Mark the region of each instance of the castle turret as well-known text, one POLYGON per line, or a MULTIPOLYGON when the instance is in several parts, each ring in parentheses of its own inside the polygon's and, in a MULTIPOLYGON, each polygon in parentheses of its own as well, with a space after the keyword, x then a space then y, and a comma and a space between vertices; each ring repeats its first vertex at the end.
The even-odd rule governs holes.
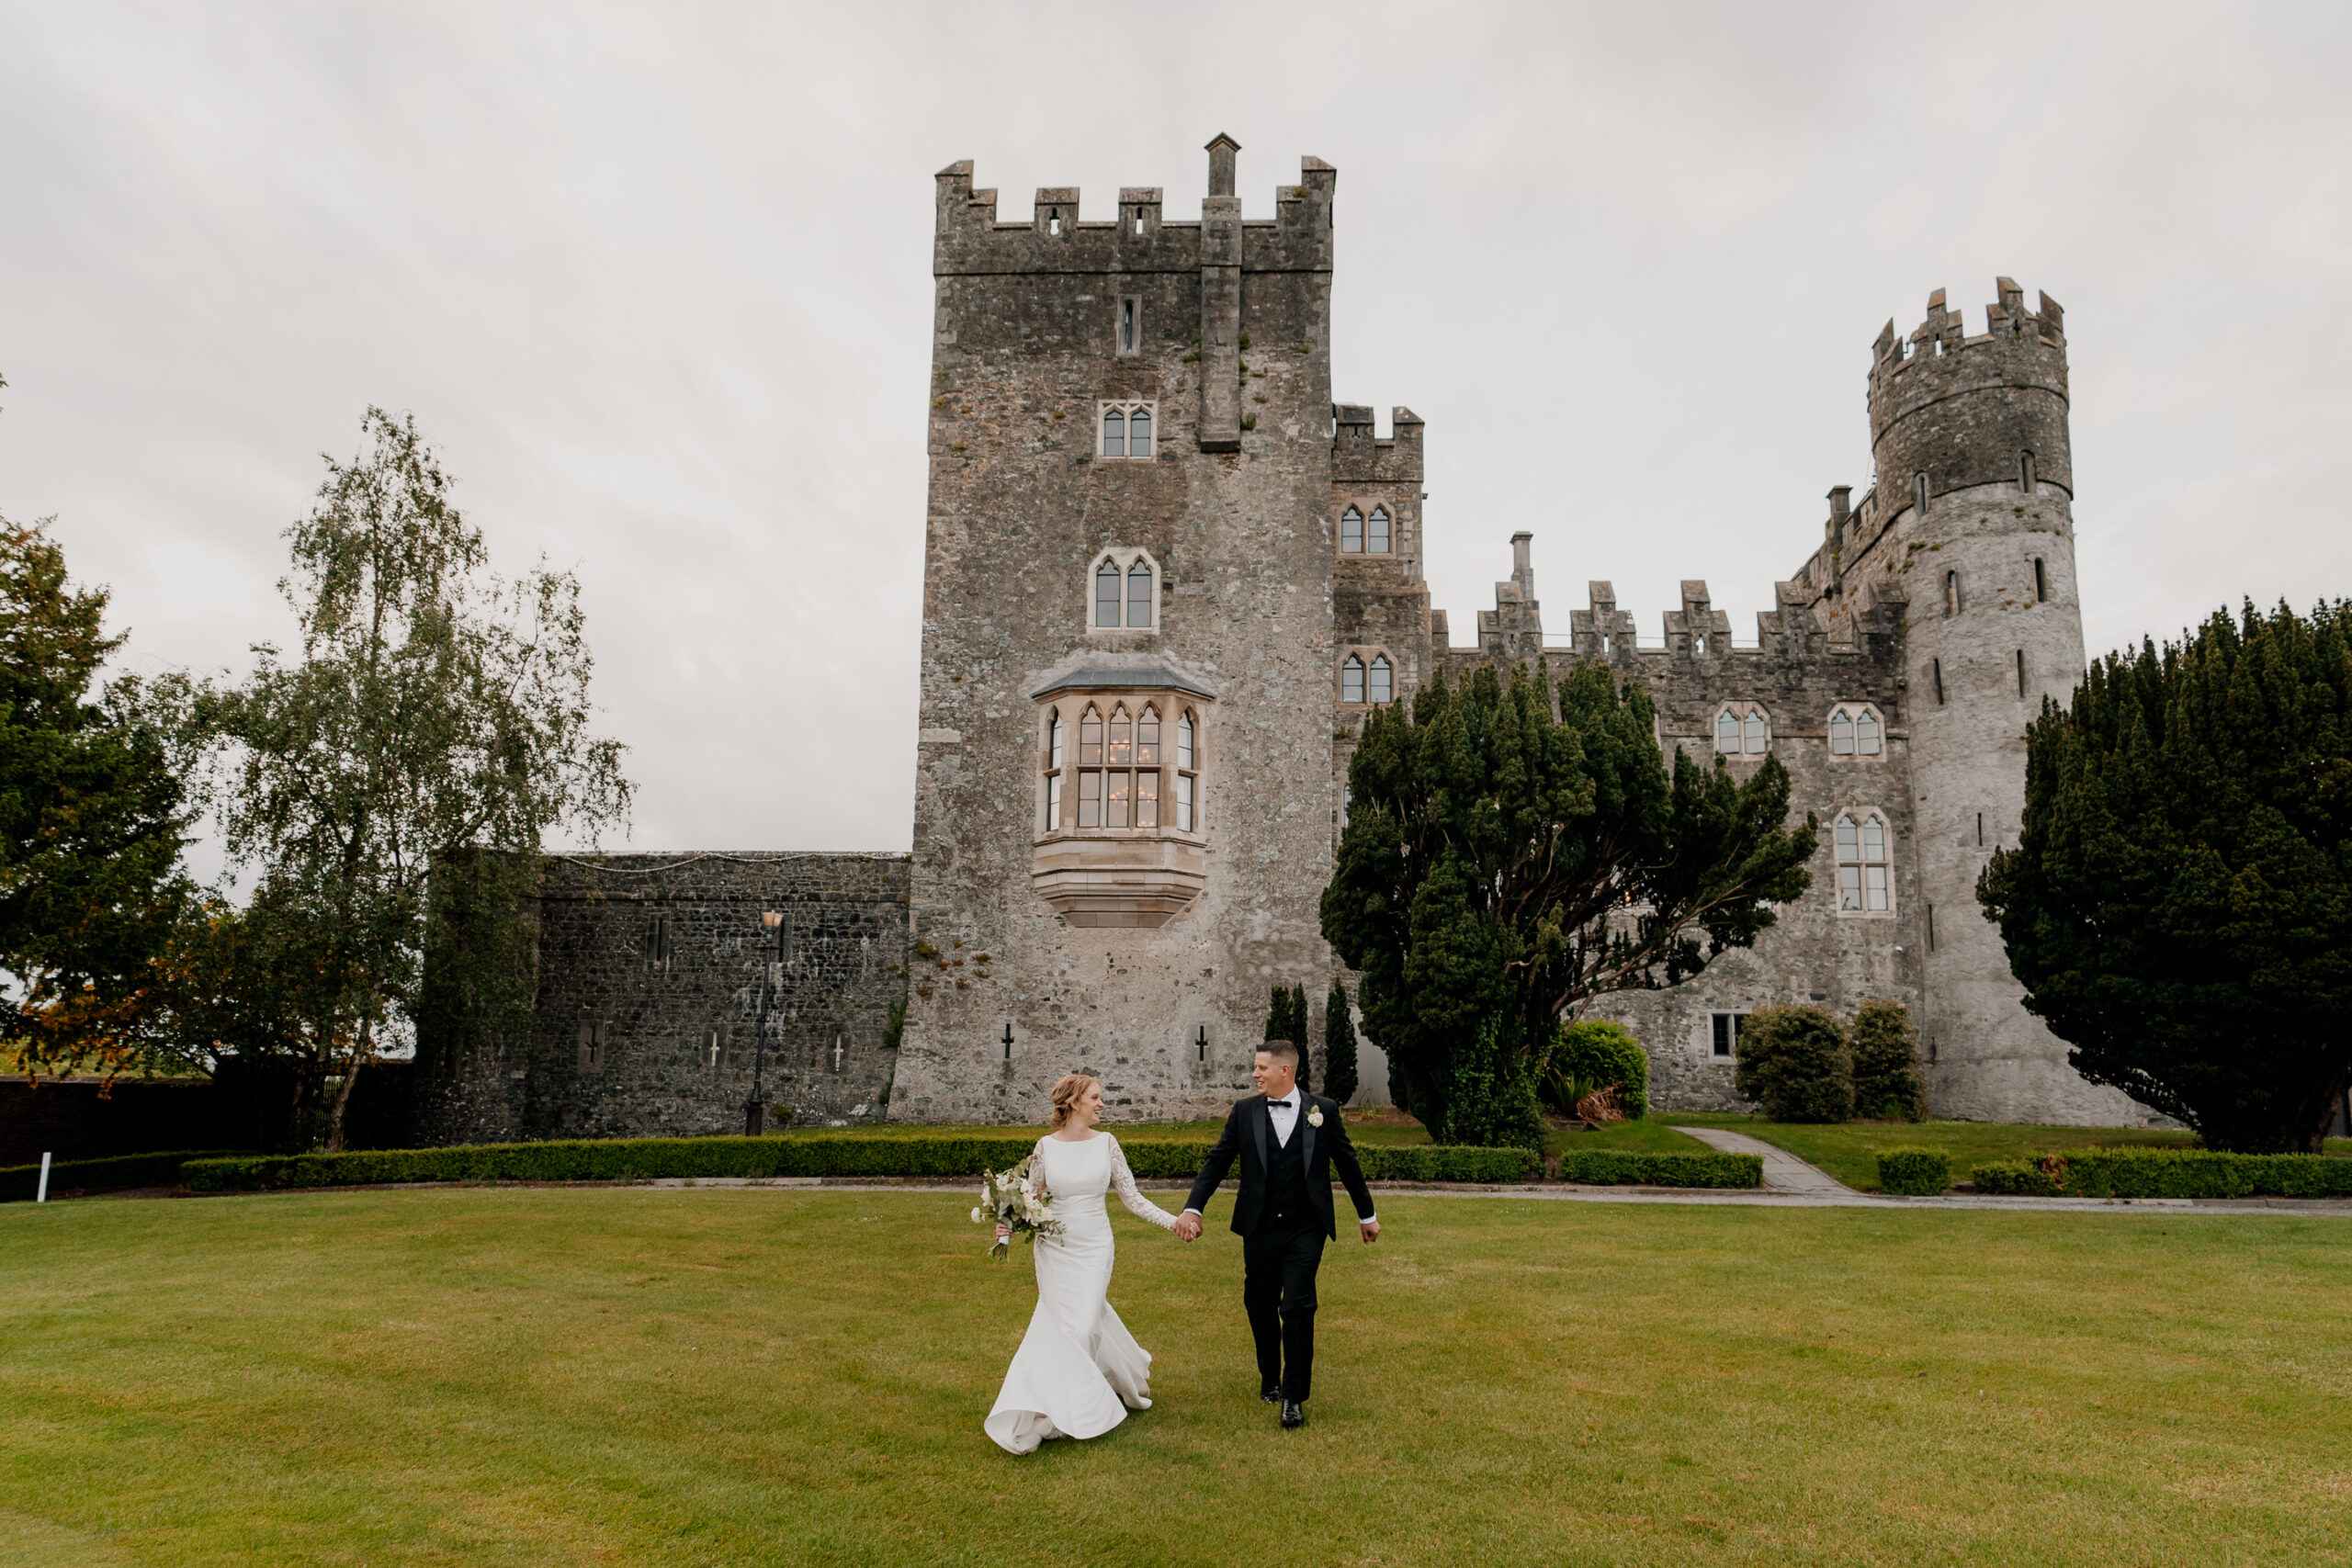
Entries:
MULTIPOLYGON (((2001 277, 1984 335, 1968 338, 1940 289, 1930 297, 1925 322, 1904 344, 1889 323, 1875 346, 1868 394, 1877 480, 1871 509, 1890 536, 1871 550, 1871 570, 1907 601, 1905 637, 1918 885, 1924 906, 1914 927, 1926 945, 1923 1030, 1935 1113, 1972 1119, 2112 1122, 2133 1119, 2132 1103, 2116 1090, 2087 1084, 2066 1065, 2067 1046, 2024 1010, 1999 937, 1974 899, 1975 882, 1995 848, 2016 844, 2022 807, 2026 728, 2046 697, 2066 701, 2084 675, 2085 657, 2074 558, 2066 351, 2061 308, 2045 294, 2030 314, 2015 282, 2001 277)), ((1833 494, 1832 558, 1845 532, 1843 498, 1833 494)))

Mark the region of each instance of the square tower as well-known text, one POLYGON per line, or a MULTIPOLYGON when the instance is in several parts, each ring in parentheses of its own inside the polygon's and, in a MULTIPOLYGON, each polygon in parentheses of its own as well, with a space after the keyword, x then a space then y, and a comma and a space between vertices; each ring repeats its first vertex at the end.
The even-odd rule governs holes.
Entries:
POLYGON ((969 162, 937 175, 935 325, 908 1011, 890 1111, 904 1120, 1038 1121, 1048 1086, 1066 1071, 1091 1071, 1128 1115, 1203 1113, 1244 1090, 1272 982, 1316 984, 1331 968, 1317 910, 1331 865, 1335 533, 1329 318, 1335 170, 1309 157, 1268 220, 1245 221, 1235 190, 1235 142, 1210 142, 1210 189, 1198 221, 1166 220, 1159 188, 1123 188, 1113 218, 1083 220, 1076 188, 1041 188, 1028 223, 999 223, 993 190, 973 190, 969 162))

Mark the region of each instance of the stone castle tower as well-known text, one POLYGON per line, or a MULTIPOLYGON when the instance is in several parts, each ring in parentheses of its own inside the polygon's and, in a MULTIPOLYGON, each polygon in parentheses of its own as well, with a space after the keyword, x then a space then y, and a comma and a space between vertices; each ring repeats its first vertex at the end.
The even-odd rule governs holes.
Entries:
POLYGON ((1981 915, 1974 885, 1995 848, 2016 843, 2023 811, 2024 730, 2046 697, 2064 703, 2086 671, 2074 549, 2068 376, 2063 310, 2046 293, 2030 314, 2020 288, 2004 276, 1986 312, 1987 332, 1971 338, 1939 289, 1905 347, 1889 321, 1873 348, 1868 398, 1877 488, 1850 517, 1835 508, 1824 546, 1805 570, 1825 621, 1838 626, 1857 601, 1907 599, 1905 637, 1926 1030, 1934 1042, 1933 1098, 1939 1114, 1984 1120, 2120 1122, 2144 1119, 2120 1092, 2089 1086, 2066 1066, 2066 1046, 2022 1010, 1996 929, 1981 915))
POLYGON ((1545 633, 1526 532, 1470 647, 1457 649, 1421 578, 1423 423, 1400 408, 1383 439, 1369 408, 1330 401, 1328 333, 1335 170, 1310 158, 1268 222, 1241 220, 1229 138, 1210 143, 1210 192, 1198 222, 1168 220, 1156 188, 1122 190, 1114 221, 1080 221, 1077 190, 1042 188, 1029 224, 1002 224, 962 163, 940 175, 922 728, 910 906, 914 982, 890 1113, 913 1119, 1027 1118, 1052 1077, 1078 1066, 1104 1077, 1112 1100, 1158 1115, 1207 1111, 1238 1089, 1272 983, 1304 983, 1317 999, 1333 968, 1316 916, 1345 807, 1345 768, 1364 715, 1442 671, 1458 681, 1478 664, 1607 662, 1658 701, 1663 742, 1745 773, 1777 754, 1823 830, 1813 890, 1759 942, 1676 989, 1606 999, 1648 1047, 1661 1104, 1728 1107, 1741 1018, 1770 1002, 1902 999, 1919 1018, 1941 1113, 2038 1121, 2136 1121, 2145 1112, 2068 1069, 2064 1046, 2029 1016, 1972 889, 1987 856, 2018 831, 2025 721, 2082 674, 2062 314, 2046 298, 2034 314, 2005 278, 1982 336, 1966 337, 1939 292, 1908 346, 1883 333, 1869 378, 1877 488, 1832 490, 1825 541, 1743 642, 1695 579, 1651 643, 1600 581, 1563 637, 1545 633))
POLYGON ((1278 195, 1274 220, 1245 221, 1235 186, 1236 142, 1210 142, 1210 193, 1196 221, 1167 218, 1159 188, 1122 189, 1113 221, 1080 221, 1077 189, 1039 189, 1030 223, 999 224, 993 190, 973 190, 967 162, 939 174, 919 761, 915 792, 911 987, 890 1114, 912 1120, 1035 1120, 1046 1087, 1073 1068, 1097 1073, 1114 1104, 1204 1111, 1241 1091, 1273 979, 1296 983, 1329 972, 1317 904, 1331 863, 1332 495, 1335 458, 1328 355, 1335 172, 1313 158, 1278 195))
MULTIPOLYGON (((1267 221, 1242 219, 1232 140, 1216 138, 1199 220, 1168 219, 1159 188, 1124 188, 1110 220, 1080 220, 1077 189, 1041 188, 1030 222, 1004 225, 962 162, 938 175, 920 733, 911 857, 773 853, 561 857, 532 908, 546 954, 531 1042, 428 1044, 427 1135, 439 1139, 729 1131, 755 1102, 791 1121, 1035 1121, 1054 1077, 1091 1070, 1123 1117, 1213 1114, 1243 1091, 1273 983, 1307 987, 1314 1043, 1333 965, 1317 917, 1346 809, 1346 769, 1365 716, 1441 673, 1457 684, 1480 665, 1607 666, 1656 700, 1661 745, 1747 773, 1775 755, 1822 829, 1812 886, 1752 950, 1726 953, 1685 985, 1601 1000, 1643 1042, 1660 1108, 1740 1108, 1733 1085, 1742 1019, 1759 1005, 1902 1000, 1918 1018, 1938 1114, 2010 1121, 2132 1123, 2148 1112, 2070 1070, 2064 1046, 2028 1014, 1973 886, 2021 818, 2024 728, 2045 696, 2064 697, 2083 674, 2063 314, 2001 278, 1984 334, 1968 337, 1939 290, 1907 342, 1883 332, 1868 373, 1876 487, 1831 489, 1822 542, 1743 639, 1694 579, 1651 640, 1600 580, 1560 635, 1544 629, 1529 532, 1511 535, 1511 570, 1460 649, 1423 581, 1425 426, 1400 407, 1382 437, 1371 409, 1332 400, 1329 333, 1336 171, 1309 157, 1267 221)), ((1385 1065, 1368 1040, 1365 1081, 1377 1093, 1385 1065)))

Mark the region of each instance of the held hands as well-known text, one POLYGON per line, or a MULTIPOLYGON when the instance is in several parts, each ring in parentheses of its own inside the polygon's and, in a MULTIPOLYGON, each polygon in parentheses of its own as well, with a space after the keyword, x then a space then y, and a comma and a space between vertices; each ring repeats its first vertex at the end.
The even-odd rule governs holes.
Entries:
POLYGON ((1203 1225, 1201 1218, 1198 1214, 1187 1212, 1179 1215, 1173 1227, 1174 1234, 1181 1242, 1191 1242, 1202 1235, 1203 1225))
POLYGON ((1360 1230, 1363 1242, 1368 1245, 1375 1243, 1380 1233, 1380 1224, 1375 1220, 1360 1221, 1360 1230))

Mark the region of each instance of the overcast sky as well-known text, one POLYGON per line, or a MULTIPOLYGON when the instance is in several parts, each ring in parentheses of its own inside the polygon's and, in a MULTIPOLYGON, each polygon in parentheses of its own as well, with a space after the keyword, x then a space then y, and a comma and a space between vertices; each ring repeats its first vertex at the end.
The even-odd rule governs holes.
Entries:
POLYGON ((135 667, 243 668, 251 641, 287 637, 282 536, 372 402, 414 412, 510 572, 545 554, 582 580, 606 728, 632 747, 638 848, 904 849, 910 840, 934 170, 967 156, 1013 220, 1039 185, 1081 185, 1086 219, 1109 217, 1121 184, 1164 186, 1170 218, 1197 216, 1211 135, 1238 137, 1245 214, 1261 219, 1307 153, 1337 165, 1336 395, 1428 420, 1430 582, 1464 638, 1527 527, 1547 625, 1559 631, 1601 577, 1654 637, 1682 578, 1705 578, 1741 637, 1817 542, 1829 486, 1871 483, 1864 374, 1882 322, 1907 333, 1940 286, 1978 333, 1998 273, 2068 309, 2080 573, 2090 649, 2179 629, 2221 604, 2352 593, 2346 283, 2352 242, 2352 6, 0 6, 0 512, 55 517, 76 573, 111 585, 135 667))

